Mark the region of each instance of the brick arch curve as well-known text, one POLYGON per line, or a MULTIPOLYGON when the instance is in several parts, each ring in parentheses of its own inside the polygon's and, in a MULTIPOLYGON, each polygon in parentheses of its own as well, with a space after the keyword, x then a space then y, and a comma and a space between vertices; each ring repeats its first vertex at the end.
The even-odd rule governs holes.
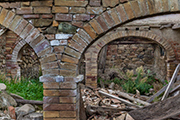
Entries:
POLYGON ((155 42, 163 47, 166 51, 167 62, 169 61, 173 61, 175 58, 174 52, 172 46, 168 43, 166 39, 162 38, 151 32, 143 31, 120 31, 116 30, 118 31, 112 31, 108 33, 94 42, 86 51, 85 53, 86 69, 86 85, 89 85, 95 87, 97 86, 97 73, 98 68, 97 61, 100 50, 107 44, 110 42, 120 38, 129 37, 136 37, 145 38, 149 40, 155 41, 155 42))
POLYGON ((17 58, 19 51, 26 43, 31 46, 39 58, 45 57, 46 52, 43 52, 47 50, 47 49, 50 51, 49 49, 51 48, 49 43, 46 39, 44 35, 40 33, 40 31, 36 28, 29 22, 22 17, 18 15, 16 15, 13 11, 5 9, 6 8, 0 7, 0 24, 6 28, 12 31, 18 35, 18 36, 23 39, 17 44, 13 50, 11 59, 9 61, 13 64, 9 66, 12 68, 13 73, 11 73, 12 77, 16 77, 19 76, 19 69, 17 63, 17 58))
MULTIPOLYGON (((167 13, 178 12, 180 11, 180 1, 178 0, 133 0, 135 1, 130 1, 123 4, 119 4, 119 5, 111 9, 104 12, 95 18, 91 20, 86 24, 73 36, 71 41, 69 42, 69 46, 79 52, 80 54, 74 58, 75 57, 71 57, 74 61, 74 59, 78 61, 79 60, 81 56, 88 47, 99 38, 109 31, 118 26, 135 19, 154 15, 159 14, 167 13)), ((174 53, 170 53, 173 54, 174 56, 174 53)))

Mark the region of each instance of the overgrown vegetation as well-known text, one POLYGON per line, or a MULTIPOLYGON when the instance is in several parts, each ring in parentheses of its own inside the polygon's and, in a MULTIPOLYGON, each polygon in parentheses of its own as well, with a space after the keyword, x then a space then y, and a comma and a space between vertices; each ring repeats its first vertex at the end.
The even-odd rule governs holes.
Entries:
MULTIPOLYGON (((155 75, 150 75, 150 71, 148 69, 147 73, 145 73, 143 67, 141 66, 142 67, 138 67, 135 72, 132 70, 127 70, 126 74, 125 72, 123 77, 124 79, 115 78, 111 80, 104 80, 100 78, 98 79, 98 83, 102 82, 107 85, 108 85, 112 82, 113 82, 117 85, 118 85, 126 92, 135 94, 137 89, 140 93, 142 95, 148 94, 150 89, 153 88, 154 90, 159 89, 164 85, 159 81, 161 80, 157 80, 154 76, 155 75), (158 84, 158 86, 156 86, 153 85, 158 84), (156 88, 158 87, 160 86, 160 88, 156 88)), ((122 77, 122 72, 118 73, 121 74, 122 77)))
POLYGON ((42 100, 43 98, 43 83, 40 83, 38 79, 22 78, 20 79, 22 80, 16 79, 18 80, 11 79, 10 81, 1 77, 0 78, 0 83, 4 83, 7 87, 7 92, 9 93, 13 93, 21 96, 25 99, 30 100, 42 100))

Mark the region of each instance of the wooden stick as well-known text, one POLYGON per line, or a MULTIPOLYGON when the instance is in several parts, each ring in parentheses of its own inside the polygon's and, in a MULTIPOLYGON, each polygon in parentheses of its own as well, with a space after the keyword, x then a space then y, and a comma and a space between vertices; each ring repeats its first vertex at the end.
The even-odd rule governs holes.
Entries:
POLYGON ((136 98, 130 96, 126 93, 119 91, 115 92, 120 96, 128 99, 132 101, 135 101, 146 106, 151 105, 150 103, 146 102, 136 98))
POLYGON ((134 106, 141 108, 141 106, 136 105, 126 100, 113 95, 107 93, 100 90, 98 92, 109 97, 119 100, 129 105, 134 106))
POLYGON ((42 105, 43 103, 43 101, 29 100, 19 99, 15 99, 17 103, 29 104, 42 105))

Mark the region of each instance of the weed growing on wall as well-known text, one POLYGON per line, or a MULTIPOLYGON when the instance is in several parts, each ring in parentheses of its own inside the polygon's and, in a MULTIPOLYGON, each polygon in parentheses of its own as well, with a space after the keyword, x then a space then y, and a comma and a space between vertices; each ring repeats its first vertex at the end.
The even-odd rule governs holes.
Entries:
POLYGON ((30 100, 43 100, 43 83, 40 83, 38 79, 33 79, 21 78, 21 80, 17 79, 18 80, 11 79, 10 81, 5 79, 1 79, 0 77, 0 83, 4 83, 7 87, 7 92, 9 93, 13 93, 21 96, 25 99, 30 100))

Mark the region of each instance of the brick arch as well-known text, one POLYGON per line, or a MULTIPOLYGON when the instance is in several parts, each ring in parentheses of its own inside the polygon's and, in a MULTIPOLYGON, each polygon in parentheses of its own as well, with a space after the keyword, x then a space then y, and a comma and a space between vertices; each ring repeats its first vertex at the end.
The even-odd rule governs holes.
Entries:
POLYGON ((44 55, 48 52, 50 53, 51 49, 50 51, 51 48, 49 43, 48 40, 46 40, 45 36, 41 34, 39 30, 36 28, 29 22, 22 17, 18 15, 16 15, 13 11, 5 9, 6 8, 0 7, 0 24, 6 28, 12 31, 18 35, 22 40, 17 44, 13 50, 11 59, 9 60, 11 64, 10 67, 11 67, 13 72, 11 73, 12 77, 19 76, 19 68, 17 64, 17 59, 19 51, 26 43, 31 46, 39 58, 42 58, 46 56, 44 55))
POLYGON ((175 55, 172 46, 168 43, 166 39, 162 38, 151 32, 143 31, 120 31, 116 30, 118 31, 112 31, 108 33, 94 42, 86 51, 85 53, 86 69, 86 85, 89 85, 95 87, 97 86, 97 71, 98 73, 97 61, 100 50, 108 43, 120 38, 129 37, 136 37, 145 38, 149 40, 155 41, 155 42, 163 47, 166 51, 167 62, 175 60, 175 55))
MULTIPOLYGON (((95 18, 91 20, 86 24, 84 25, 82 29, 78 30, 78 32, 73 36, 71 41, 69 43, 69 47, 71 47, 73 51, 74 49, 80 53, 78 55, 74 57, 73 55, 68 53, 68 54, 73 57, 70 58, 76 61, 78 61, 79 60, 81 56, 88 47, 99 38, 109 31, 118 26, 138 18, 140 18, 154 15, 159 14, 167 13, 178 12, 180 11, 180 1, 178 0, 137 0, 133 1, 130 1, 123 4, 119 4, 119 5, 111 9, 104 12, 95 18)), ((70 60, 64 60, 61 60, 67 62, 70 60)), ((173 54, 175 53, 170 53, 173 54)))

